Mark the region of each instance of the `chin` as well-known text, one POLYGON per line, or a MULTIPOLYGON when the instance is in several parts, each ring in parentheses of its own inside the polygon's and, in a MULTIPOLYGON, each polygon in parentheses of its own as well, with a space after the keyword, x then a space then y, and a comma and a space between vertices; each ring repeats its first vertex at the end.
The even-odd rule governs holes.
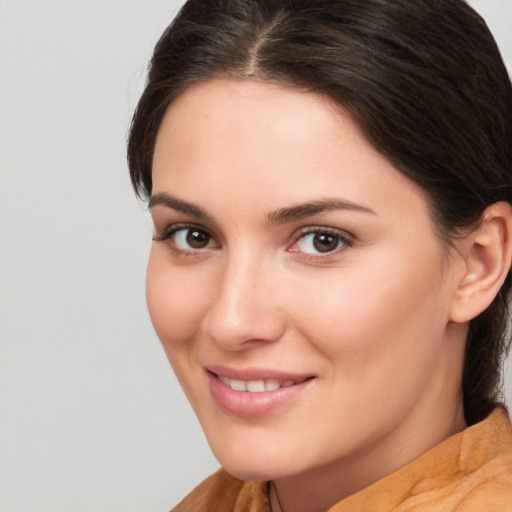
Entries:
POLYGON ((249 465, 246 460, 245 464, 224 464, 220 461, 219 461, 225 470, 237 479, 245 481, 268 481, 289 476, 287 472, 282 468, 274 468, 268 464, 267 466, 259 464, 258 465, 254 464, 249 465))
POLYGON ((241 480, 248 481, 266 481, 290 475, 290 470, 283 462, 283 457, 276 452, 272 453, 265 453, 265 451, 255 446, 246 450, 242 446, 240 450, 216 450, 212 447, 213 452, 222 467, 233 476, 241 480))
POLYGON ((245 481, 266 481, 273 480, 278 477, 268 471, 268 469, 260 468, 253 468, 255 467, 245 468, 233 467, 222 465, 225 470, 237 479, 245 481))

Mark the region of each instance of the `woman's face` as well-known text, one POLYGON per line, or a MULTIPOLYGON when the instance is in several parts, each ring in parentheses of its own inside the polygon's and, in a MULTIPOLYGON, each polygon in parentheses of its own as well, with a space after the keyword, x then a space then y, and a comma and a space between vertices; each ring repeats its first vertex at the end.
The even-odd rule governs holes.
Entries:
POLYGON ((384 473, 423 452, 454 429, 454 412, 460 404, 460 375, 464 340, 463 331, 449 322, 453 294, 464 271, 461 257, 440 242, 434 231, 424 193, 370 146, 351 119, 319 96, 255 82, 214 80, 191 88, 171 105, 160 128, 155 148, 151 210, 156 230, 147 272, 147 300, 152 321, 176 374, 195 411, 217 458, 232 474, 245 479, 276 479, 331 467, 358 464, 384 473))

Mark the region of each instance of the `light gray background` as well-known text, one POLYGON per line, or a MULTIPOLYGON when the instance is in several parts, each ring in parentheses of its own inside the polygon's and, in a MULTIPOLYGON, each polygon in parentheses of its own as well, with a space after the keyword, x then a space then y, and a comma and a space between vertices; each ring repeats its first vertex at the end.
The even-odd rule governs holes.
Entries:
MULTIPOLYGON (((151 232, 148 214, 132 195, 125 162, 125 137, 129 120, 143 84, 146 63, 154 44, 181 2, 174 0, 0 0, 0 224, 1 228, 0 275, 0 512, 116 512, 167 511, 194 485, 217 467, 198 425, 175 380, 149 322, 144 300, 144 273, 151 232)), ((491 25, 512 70, 512 0, 474 0, 474 4, 491 25)), ((512 364, 508 362, 509 400, 512 404, 512 364)))

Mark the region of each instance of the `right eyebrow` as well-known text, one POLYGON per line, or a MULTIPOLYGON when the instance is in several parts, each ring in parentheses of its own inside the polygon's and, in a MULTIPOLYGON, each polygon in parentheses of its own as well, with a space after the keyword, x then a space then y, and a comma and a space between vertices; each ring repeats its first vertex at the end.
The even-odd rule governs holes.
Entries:
POLYGON ((312 201, 307 203, 295 205, 290 207, 282 208, 268 215, 268 222, 273 225, 286 223, 316 215, 326 212, 336 210, 350 210, 377 215, 375 211, 365 206, 346 200, 334 198, 326 198, 312 201))
POLYGON ((212 216, 205 210, 200 207, 186 201, 174 197, 165 193, 159 193, 151 196, 149 203, 149 211, 156 206, 164 206, 180 212, 182 213, 189 214, 203 220, 211 220, 212 216))

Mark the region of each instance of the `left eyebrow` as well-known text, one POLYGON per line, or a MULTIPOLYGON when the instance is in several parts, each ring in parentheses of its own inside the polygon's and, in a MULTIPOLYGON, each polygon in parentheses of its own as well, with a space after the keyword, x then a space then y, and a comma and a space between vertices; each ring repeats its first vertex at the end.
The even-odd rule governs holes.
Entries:
POLYGON ((271 213, 267 217, 268 223, 272 225, 282 224, 326 212, 336 210, 347 210, 360 212, 377 215, 375 211, 367 207, 345 200, 333 198, 327 198, 279 209, 271 213))
POLYGON ((164 193, 159 193, 151 196, 149 203, 149 210, 159 205, 167 207, 186 214, 192 215, 200 219, 207 220, 211 220, 212 218, 210 214, 200 207, 188 202, 164 193))

